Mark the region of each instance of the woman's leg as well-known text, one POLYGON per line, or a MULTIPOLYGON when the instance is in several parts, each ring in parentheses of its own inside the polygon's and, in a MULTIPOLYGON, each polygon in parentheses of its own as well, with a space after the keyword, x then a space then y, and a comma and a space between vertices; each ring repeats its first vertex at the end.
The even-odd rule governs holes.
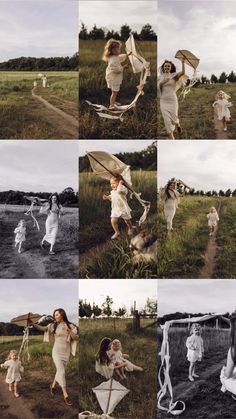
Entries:
POLYGON ((52 386, 56 387, 55 386, 57 382, 60 386, 61 387, 64 399, 67 405, 72 405, 72 403, 69 399, 66 387, 65 368, 67 363, 61 359, 59 355, 55 354, 53 355, 53 359, 56 369, 56 373, 52 386))

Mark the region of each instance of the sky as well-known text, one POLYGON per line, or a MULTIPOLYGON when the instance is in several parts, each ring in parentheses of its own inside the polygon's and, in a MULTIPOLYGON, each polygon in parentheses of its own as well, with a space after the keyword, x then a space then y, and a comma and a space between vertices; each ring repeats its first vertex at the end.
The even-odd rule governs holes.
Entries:
POLYGON ((112 280, 103 279, 89 280, 85 279, 79 281, 79 298, 91 303, 95 302, 95 304, 100 305, 103 303, 107 296, 111 297, 114 302, 113 309, 117 309, 124 306, 129 310, 133 305, 135 300, 137 309, 143 308, 146 302, 147 298, 151 298, 156 299, 157 285, 157 281, 150 279, 146 280, 134 279, 116 279, 112 280))
POLYGON ((122 152, 132 152, 141 151, 145 149, 154 142, 151 140, 128 140, 124 141, 102 140, 103 141, 97 140, 79 140, 79 156, 84 156, 87 151, 105 151, 114 154, 122 152))
POLYGON ((158 312, 160 316, 176 312, 205 313, 220 313, 225 314, 227 311, 231 313, 236 310, 236 302, 235 298, 236 292, 236 280, 232 279, 201 279, 196 280, 190 279, 178 279, 174 280, 170 279, 160 279, 158 282, 158 312))
POLYGON ((76 141, 70 140, 63 141, 51 140, 42 141, 14 140, 8 140, 6 141, 0 141, 0 191, 5 191, 10 189, 15 190, 39 192, 60 192, 67 187, 71 187, 77 191, 78 189, 78 145, 76 141))
POLYGON ((159 187, 163 187, 170 178, 174 177, 181 180, 191 187, 198 189, 202 189, 206 191, 214 189, 218 190, 221 189, 225 190, 229 188, 236 189, 236 144, 234 140, 229 140, 225 142, 221 140, 207 140, 201 141, 197 140, 185 141, 178 140, 172 141, 158 141, 158 167, 159 171, 158 180, 159 187))
POLYGON ((101 27, 111 30, 119 30, 122 25, 127 24, 132 28, 130 29, 140 32, 141 28, 147 23, 151 24, 151 25, 156 32, 157 26, 157 0, 109 0, 111 1, 103 0, 79 0, 79 21, 84 23, 90 31, 95 23, 100 28, 101 27))
MULTIPOLYGON (((185 49, 189 50, 200 58, 199 73, 209 76, 213 73, 219 76, 222 71, 230 72, 235 69, 235 54, 236 24, 236 1, 220 0, 159 0, 158 5, 158 25, 159 47, 158 57, 159 65, 166 59, 173 60, 177 65, 178 70, 180 67, 180 61, 173 59, 178 49, 185 49)), ((191 74, 191 70, 188 66, 187 74, 191 74)))
POLYGON ((59 308, 64 308, 70 321, 77 322, 78 304, 78 287, 77 280, 71 279, 59 279, 55 280, 49 279, 3 279, 1 283, 0 312, 0 322, 9 322, 12 318, 31 312, 39 314, 53 314, 54 309, 59 308))
POLYGON ((1 12, 0 17, 0 37, 1 41, 0 48, 0 62, 10 59, 25 56, 45 57, 56 56, 72 56, 78 49, 78 0, 1 0, 0 3, 1 12))

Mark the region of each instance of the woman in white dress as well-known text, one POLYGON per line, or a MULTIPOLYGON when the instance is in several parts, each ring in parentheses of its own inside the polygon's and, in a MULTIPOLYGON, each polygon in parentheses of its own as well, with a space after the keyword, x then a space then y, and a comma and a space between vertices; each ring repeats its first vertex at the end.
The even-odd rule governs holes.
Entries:
POLYGON ((158 80, 158 84, 160 95, 160 107, 168 137, 169 139, 174 139, 174 132, 176 128, 179 133, 183 132, 182 131, 179 120, 178 113, 178 101, 177 97, 176 92, 179 86, 180 78, 185 75, 185 71, 184 58, 182 61, 182 71, 177 73, 175 65, 171 61, 165 60, 161 67, 161 74, 158 80))
POLYGON ((44 240, 50 244, 50 249, 49 254, 51 255, 55 254, 54 250, 53 249, 55 244, 58 231, 59 218, 63 213, 62 207, 60 203, 59 197, 57 193, 56 193, 52 195, 51 195, 49 199, 48 203, 40 208, 40 213, 46 213, 47 215, 46 223, 45 225, 46 229, 46 233, 43 238, 41 242, 41 246, 43 249, 44 244, 44 240))
POLYGON ((160 192, 160 196, 164 203, 164 214, 166 219, 167 225, 167 232, 169 236, 173 230, 172 223, 173 225, 173 221, 176 211, 178 207, 179 200, 182 195, 177 191, 177 186, 176 181, 172 180, 170 180, 167 184, 160 192))
POLYGON ((44 332, 44 342, 49 342, 50 337, 54 337, 54 343, 52 352, 52 356, 56 369, 56 373, 53 382, 50 386, 51 395, 54 396, 56 389, 56 385, 59 384, 62 390, 65 403, 68 405, 72 405, 67 392, 66 385, 65 368, 68 363, 70 358, 70 354, 75 356, 76 352, 76 342, 78 338, 77 327, 68 320, 65 310, 61 308, 54 310, 53 317, 55 321, 47 326, 43 326, 34 324, 33 325, 36 329, 44 332))
POLYGON ((234 312, 230 320, 231 330, 230 329, 231 341, 230 348, 229 348, 227 356, 227 361, 226 366, 223 367, 221 371, 220 377, 222 385, 221 389, 222 393, 228 391, 232 393, 232 397, 236 400, 236 312, 234 312))

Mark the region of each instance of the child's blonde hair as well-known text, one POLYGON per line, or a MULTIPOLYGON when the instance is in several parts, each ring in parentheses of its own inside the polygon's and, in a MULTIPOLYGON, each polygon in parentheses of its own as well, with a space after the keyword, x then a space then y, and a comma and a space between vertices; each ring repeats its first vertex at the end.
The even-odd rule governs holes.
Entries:
POLYGON ((18 225, 18 227, 21 223, 24 227, 26 224, 26 223, 24 219, 20 219, 22 220, 19 220, 18 225))
POLYGON ((216 208, 213 206, 209 209, 212 210, 216 211, 216 208))
POLYGON ((118 339, 114 339, 111 343, 111 346, 116 345, 114 346, 118 346, 120 350, 122 350, 122 346, 120 341, 118 339))
POLYGON ((113 55, 112 51, 114 47, 121 47, 122 43, 121 41, 120 41, 112 38, 108 40, 104 48, 103 58, 102 56, 103 61, 107 62, 109 57, 111 57, 113 55))
POLYGON ((112 176, 110 179, 111 182, 112 180, 117 182, 118 183, 122 180, 122 176, 119 174, 115 175, 117 176, 112 176))
POLYGON ((222 93, 223 95, 226 100, 230 99, 231 96, 227 94, 222 90, 221 90, 217 92, 215 98, 217 101, 222 93))
POLYGON ((14 350, 10 350, 9 354, 8 355, 7 360, 10 360, 11 359, 13 355, 17 355, 18 357, 18 351, 14 350))
POLYGON ((201 334, 202 327, 201 326, 199 323, 193 323, 191 326, 190 331, 190 335, 191 335, 195 332, 199 332, 197 333, 201 334))

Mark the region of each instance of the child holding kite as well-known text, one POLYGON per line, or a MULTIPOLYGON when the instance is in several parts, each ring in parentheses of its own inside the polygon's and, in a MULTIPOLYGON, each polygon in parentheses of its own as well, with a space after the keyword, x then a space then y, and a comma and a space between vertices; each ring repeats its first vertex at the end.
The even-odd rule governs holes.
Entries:
POLYGON ((188 377, 190 381, 194 381, 194 378, 198 378, 199 377, 195 372, 195 365, 197 361, 201 361, 204 351, 203 340, 201 336, 201 328, 200 324, 196 323, 193 323, 190 330, 190 335, 187 339, 186 341, 187 353, 187 360, 188 360, 190 364, 189 369, 189 375, 188 377))
POLYGON ((125 187, 124 182, 121 175, 116 175, 110 179, 111 190, 110 195, 103 194, 103 200, 107 200, 111 201, 111 223, 114 233, 111 239, 114 240, 120 236, 120 232, 119 228, 118 223, 119 218, 123 218, 128 228, 128 234, 132 236, 132 229, 133 227, 131 219, 131 209, 128 204, 126 196, 128 192, 127 188, 125 187))
POLYGON ((219 220, 219 217, 216 209, 214 206, 210 208, 210 212, 207 215, 209 230, 209 235, 212 236, 214 234, 215 230, 216 227, 219 220))
POLYGON ((215 100, 212 106, 216 109, 217 116, 220 121, 222 121, 223 125, 223 130, 227 132, 227 124, 230 120, 231 116, 229 109, 229 107, 233 106, 231 102, 229 102, 230 96, 223 91, 221 90, 219 91, 218 91, 215 97, 215 100))
POLYGON ((21 252, 22 243, 26 240, 25 234, 26 236, 26 224, 24 220, 22 219, 21 219, 18 224, 14 231, 15 237, 15 246, 16 248, 18 244, 18 253, 22 253, 21 252))
POLYGON ((7 369, 6 382, 9 386, 9 391, 13 391, 14 389, 14 394, 17 398, 20 396, 18 392, 18 384, 21 380, 21 375, 24 371, 24 367, 22 365, 20 360, 19 359, 18 352, 15 350, 11 350, 9 353, 7 360, 2 364, 0 366, 7 369))

